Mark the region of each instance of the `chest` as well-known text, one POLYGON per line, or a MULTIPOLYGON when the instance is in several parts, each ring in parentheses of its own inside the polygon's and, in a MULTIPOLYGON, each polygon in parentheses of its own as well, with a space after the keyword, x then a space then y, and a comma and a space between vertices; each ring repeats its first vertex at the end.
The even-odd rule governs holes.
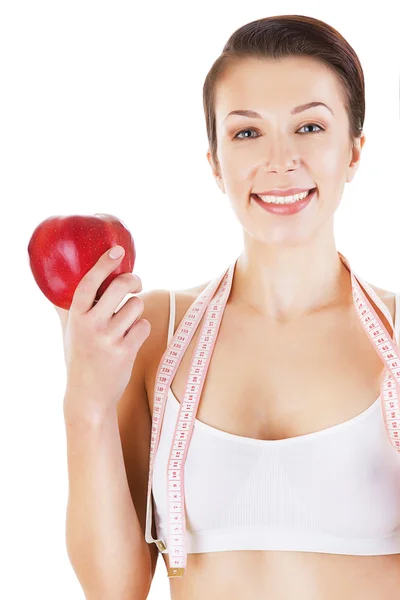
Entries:
MULTIPOLYGON (((273 440, 300 436, 327 428, 351 419, 364 411, 379 397, 384 364, 374 349, 354 311, 341 309, 310 317, 297 324, 283 327, 250 317, 243 318, 234 307, 226 306, 204 383, 196 418, 208 425, 236 435, 258 439, 273 440)), ((201 321, 179 366, 170 388, 179 402, 184 398, 192 358, 202 327, 201 321)), ((175 330, 190 304, 177 301, 175 330)), ((390 327, 381 312, 376 310, 390 334, 390 327)), ((394 301, 390 307, 393 318, 394 301)))

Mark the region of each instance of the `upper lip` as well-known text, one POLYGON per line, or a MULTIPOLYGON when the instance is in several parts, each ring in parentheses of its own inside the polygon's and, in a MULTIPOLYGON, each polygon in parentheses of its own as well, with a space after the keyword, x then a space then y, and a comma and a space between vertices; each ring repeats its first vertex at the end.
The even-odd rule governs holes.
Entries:
POLYGON ((292 195, 300 193, 313 189, 315 188, 309 187, 307 188, 292 188, 284 190, 276 189, 271 190, 263 192, 261 192, 255 193, 258 195, 265 196, 269 195, 274 196, 281 196, 292 195))

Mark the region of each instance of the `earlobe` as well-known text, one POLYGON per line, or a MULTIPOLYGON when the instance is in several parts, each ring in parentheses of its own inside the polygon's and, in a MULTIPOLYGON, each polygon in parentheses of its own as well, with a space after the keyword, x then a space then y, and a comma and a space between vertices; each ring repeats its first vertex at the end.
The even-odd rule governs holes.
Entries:
POLYGON ((211 153, 208 149, 207 154, 207 159, 209 163, 214 177, 216 178, 218 175, 218 173, 215 166, 211 156, 211 153))
POLYGON ((218 174, 217 179, 217 183, 222 192, 225 194, 225 190, 223 182, 221 177, 218 174))
POLYGON ((350 161, 349 166, 348 175, 345 182, 351 182, 359 166, 361 158, 361 152, 365 142, 365 136, 363 132, 360 137, 353 141, 352 148, 350 154, 350 161))
POLYGON ((214 163, 212 159, 210 150, 208 150, 206 155, 209 163, 211 167, 213 175, 215 179, 218 186, 225 195, 225 189, 224 187, 222 178, 219 172, 218 168, 214 163))

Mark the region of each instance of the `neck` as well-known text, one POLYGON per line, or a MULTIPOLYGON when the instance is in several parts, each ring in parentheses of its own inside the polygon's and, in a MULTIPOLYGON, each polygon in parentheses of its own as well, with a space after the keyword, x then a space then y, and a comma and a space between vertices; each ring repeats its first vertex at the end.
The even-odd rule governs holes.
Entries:
POLYGON ((316 313, 329 307, 352 303, 351 281, 348 269, 342 262, 332 239, 329 243, 314 243, 293 247, 270 247, 253 239, 247 244, 237 261, 232 284, 231 299, 236 302, 266 317, 281 323, 289 322, 300 317, 316 313))

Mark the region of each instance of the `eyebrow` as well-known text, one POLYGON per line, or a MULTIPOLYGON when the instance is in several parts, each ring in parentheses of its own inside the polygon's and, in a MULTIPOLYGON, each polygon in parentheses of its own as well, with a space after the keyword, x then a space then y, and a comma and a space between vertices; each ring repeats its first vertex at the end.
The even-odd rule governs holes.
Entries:
MULTIPOLYGON (((291 111, 291 114, 297 114, 310 108, 317 106, 325 106, 334 116, 334 114, 331 108, 323 102, 314 101, 294 107, 291 111)), ((226 116, 224 122, 225 122, 228 117, 232 115, 236 115, 243 116, 251 118, 262 118, 258 112, 251 110, 233 110, 226 116)))

